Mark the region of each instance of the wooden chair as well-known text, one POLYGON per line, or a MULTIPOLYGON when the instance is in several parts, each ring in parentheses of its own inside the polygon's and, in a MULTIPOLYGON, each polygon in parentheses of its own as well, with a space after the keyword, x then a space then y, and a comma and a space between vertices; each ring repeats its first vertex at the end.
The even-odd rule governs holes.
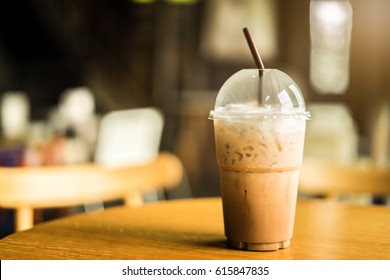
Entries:
POLYGON ((176 156, 170 153, 160 153, 155 159, 148 162, 136 165, 107 166, 93 163, 89 164, 43 167, 0 167, 0 207, 16 209, 16 230, 24 230, 33 227, 33 208, 68 207, 98 201, 105 201, 117 199, 124 199, 127 205, 134 205, 133 198, 158 187, 174 187, 180 182, 183 172, 182 164, 176 156))
POLYGON ((342 195, 352 195, 365 194, 383 196, 390 196, 390 167, 383 167, 374 165, 367 162, 359 162, 346 164, 325 162, 307 158, 305 158, 300 172, 299 187, 300 193, 314 195, 320 195, 333 198, 342 195))
MULTIPOLYGON (((94 162, 107 166, 119 166, 138 165, 149 161, 157 156, 160 149, 160 145, 164 124, 164 117, 162 113, 159 109, 152 107, 142 107, 122 110, 118 110, 109 112, 102 117, 99 127, 99 131, 94 156, 94 162)), ((159 199, 159 192, 155 189, 151 189, 149 193, 143 195, 138 198, 140 200, 154 201, 159 199)))

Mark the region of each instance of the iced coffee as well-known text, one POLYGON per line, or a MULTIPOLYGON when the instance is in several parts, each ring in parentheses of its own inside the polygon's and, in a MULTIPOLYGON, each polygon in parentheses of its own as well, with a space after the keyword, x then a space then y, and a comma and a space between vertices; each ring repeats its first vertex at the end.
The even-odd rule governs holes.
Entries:
POLYGON ((262 251, 282 249, 289 246, 293 232, 299 173, 299 169, 302 163, 305 129, 308 114, 304 109, 303 99, 297 86, 287 75, 277 70, 265 70, 259 81, 259 71, 253 69, 240 71, 225 83, 218 95, 215 108, 210 115, 214 122, 214 127, 217 161, 220 172, 220 183, 223 206, 225 232, 229 245, 236 248, 262 251), (260 102, 258 93, 260 82, 262 87, 264 100, 260 102))

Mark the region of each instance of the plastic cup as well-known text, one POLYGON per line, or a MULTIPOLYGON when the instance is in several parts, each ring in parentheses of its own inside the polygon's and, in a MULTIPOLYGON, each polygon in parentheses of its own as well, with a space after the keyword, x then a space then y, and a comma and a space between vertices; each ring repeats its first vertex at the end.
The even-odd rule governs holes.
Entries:
POLYGON ((276 69, 245 69, 236 73, 227 80, 221 88, 217 96, 214 109, 209 114, 214 123, 214 129, 217 161, 220 173, 220 184, 223 208, 225 234, 229 245, 234 248, 260 251, 278 250, 289 246, 293 233, 298 184, 299 170, 302 163, 306 122, 311 116, 306 110, 303 97, 298 87, 288 75, 276 69))

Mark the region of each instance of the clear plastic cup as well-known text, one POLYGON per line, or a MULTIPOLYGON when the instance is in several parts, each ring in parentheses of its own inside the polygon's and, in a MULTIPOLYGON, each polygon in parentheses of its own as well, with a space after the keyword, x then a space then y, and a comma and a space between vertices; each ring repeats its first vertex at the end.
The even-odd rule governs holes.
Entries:
POLYGON ((225 234, 231 247, 242 249, 262 251, 276 250, 288 247, 292 238, 296 205, 299 171, 302 162, 306 121, 311 117, 305 108, 305 103, 299 88, 287 74, 275 69, 245 69, 236 73, 227 80, 221 88, 217 96, 214 109, 209 114, 214 123, 214 129, 217 160, 220 172, 220 183, 223 208, 225 234))

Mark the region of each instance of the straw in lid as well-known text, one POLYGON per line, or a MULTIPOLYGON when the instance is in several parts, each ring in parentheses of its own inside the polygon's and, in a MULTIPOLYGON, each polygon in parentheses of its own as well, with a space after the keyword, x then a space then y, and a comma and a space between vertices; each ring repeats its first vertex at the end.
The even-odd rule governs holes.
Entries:
POLYGON ((210 112, 210 119, 231 118, 239 117, 240 118, 280 118, 291 118, 310 119, 310 114, 306 110, 304 99, 299 88, 293 80, 285 73, 276 69, 244 69, 234 74, 224 83, 219 92, 216 99, 214 110, 210 112))

